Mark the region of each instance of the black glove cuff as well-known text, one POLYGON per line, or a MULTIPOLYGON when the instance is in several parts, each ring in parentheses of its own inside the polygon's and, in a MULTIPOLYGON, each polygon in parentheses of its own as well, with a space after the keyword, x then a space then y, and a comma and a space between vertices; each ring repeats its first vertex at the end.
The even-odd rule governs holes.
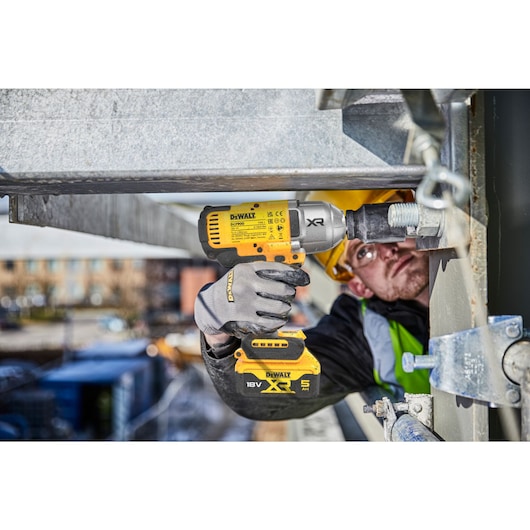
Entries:
POLYGON ((234 353, 236 349, 240 346, 241 341, 235 337, 231 336, 227 342, 223 344, 213 347, 209 345, 206 341, 203 333, 201 331, 201 341, 203 345, 204 350, 208 356, 216 359, 220 359, 228 357, 234 353))

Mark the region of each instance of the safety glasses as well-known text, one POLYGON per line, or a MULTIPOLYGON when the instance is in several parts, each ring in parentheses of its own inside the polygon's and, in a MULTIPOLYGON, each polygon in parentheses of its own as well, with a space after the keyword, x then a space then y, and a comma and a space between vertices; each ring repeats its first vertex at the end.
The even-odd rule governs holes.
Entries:
POLYGON ((375 260, 377 257, 377 244, 373 243, 369 244, 363 244, 358 245, 353 251, 348 252, 348 256, 350 261, 351 267, 355 270, 365 267, 375 260))

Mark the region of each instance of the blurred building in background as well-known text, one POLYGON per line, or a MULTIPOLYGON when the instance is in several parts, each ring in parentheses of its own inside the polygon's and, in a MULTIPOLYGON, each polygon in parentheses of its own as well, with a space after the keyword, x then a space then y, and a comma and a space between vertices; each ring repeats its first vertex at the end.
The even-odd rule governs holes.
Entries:
POLYGON ((205 259, 190 258, 184 251, 121 241, 57 229, 31 227, 9 223, 6 215, 0 215, 0 226, 2 237, 0 248, 0 304, 4 311, 28 313, 36 308, 115 308, 136 317, 143 316, 158 326, 192 322, 194 299, 201 286, 215 279, 221 271, 218 265, 205 259))
POLYGON ((29 257, 25 259, 5 259, 0 261, 0 291, 2 295, 2 305, 15 303, 22 307, 35 306, 105 306, 116 307, 121 305, 141 309, 145 306, 145 271, 146 267, 144 259, 94 257, 92 258, 60 257, 54 258, 29 257))

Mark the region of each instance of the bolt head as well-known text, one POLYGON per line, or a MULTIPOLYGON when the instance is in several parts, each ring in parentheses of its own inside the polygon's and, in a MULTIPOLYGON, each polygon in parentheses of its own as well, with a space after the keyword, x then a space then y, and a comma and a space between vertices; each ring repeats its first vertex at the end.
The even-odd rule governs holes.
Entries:
POLYGON ((519 336, 520 334, 520 329, 518 325, 516 324, 512 324, 506 327, 506 335, 511 338, 515 338, 519 336))
POLYGON ((419 414, 423 409, 422 405, 419 403, 415 403, 412 408, 413 411, 417 414, 419 414))
POLYGON ((515 404, 519 402, 521 398, 520 393, 517 389, 508 389, 506 393, 506 399, 507 399, 509 403, 515 404))
POLYGON ((414 372, 414 356, 412 353, 408 352, 404 352, 402 356, 402 367, 405 373, 410 373, 414 372))

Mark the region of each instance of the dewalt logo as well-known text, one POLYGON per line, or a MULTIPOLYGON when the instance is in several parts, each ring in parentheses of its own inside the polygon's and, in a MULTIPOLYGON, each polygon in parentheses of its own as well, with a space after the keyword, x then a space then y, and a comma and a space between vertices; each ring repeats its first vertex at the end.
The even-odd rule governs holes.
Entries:
POLYGON ((227 275, 226 293, 228 302, 234 302, 233 289, 233 279, 234 271, 230 270, 227 275))
POLYGON ((255 214, 254 212, 250 212, 248 213, 244 213, 230 214, 230 220, 232 221, 236 220, 249 219, 255 219, 255 214))
POLYGON ((291 376, 291 372, 266 372, 266 377, 269 378, 290 378, 291 376))

